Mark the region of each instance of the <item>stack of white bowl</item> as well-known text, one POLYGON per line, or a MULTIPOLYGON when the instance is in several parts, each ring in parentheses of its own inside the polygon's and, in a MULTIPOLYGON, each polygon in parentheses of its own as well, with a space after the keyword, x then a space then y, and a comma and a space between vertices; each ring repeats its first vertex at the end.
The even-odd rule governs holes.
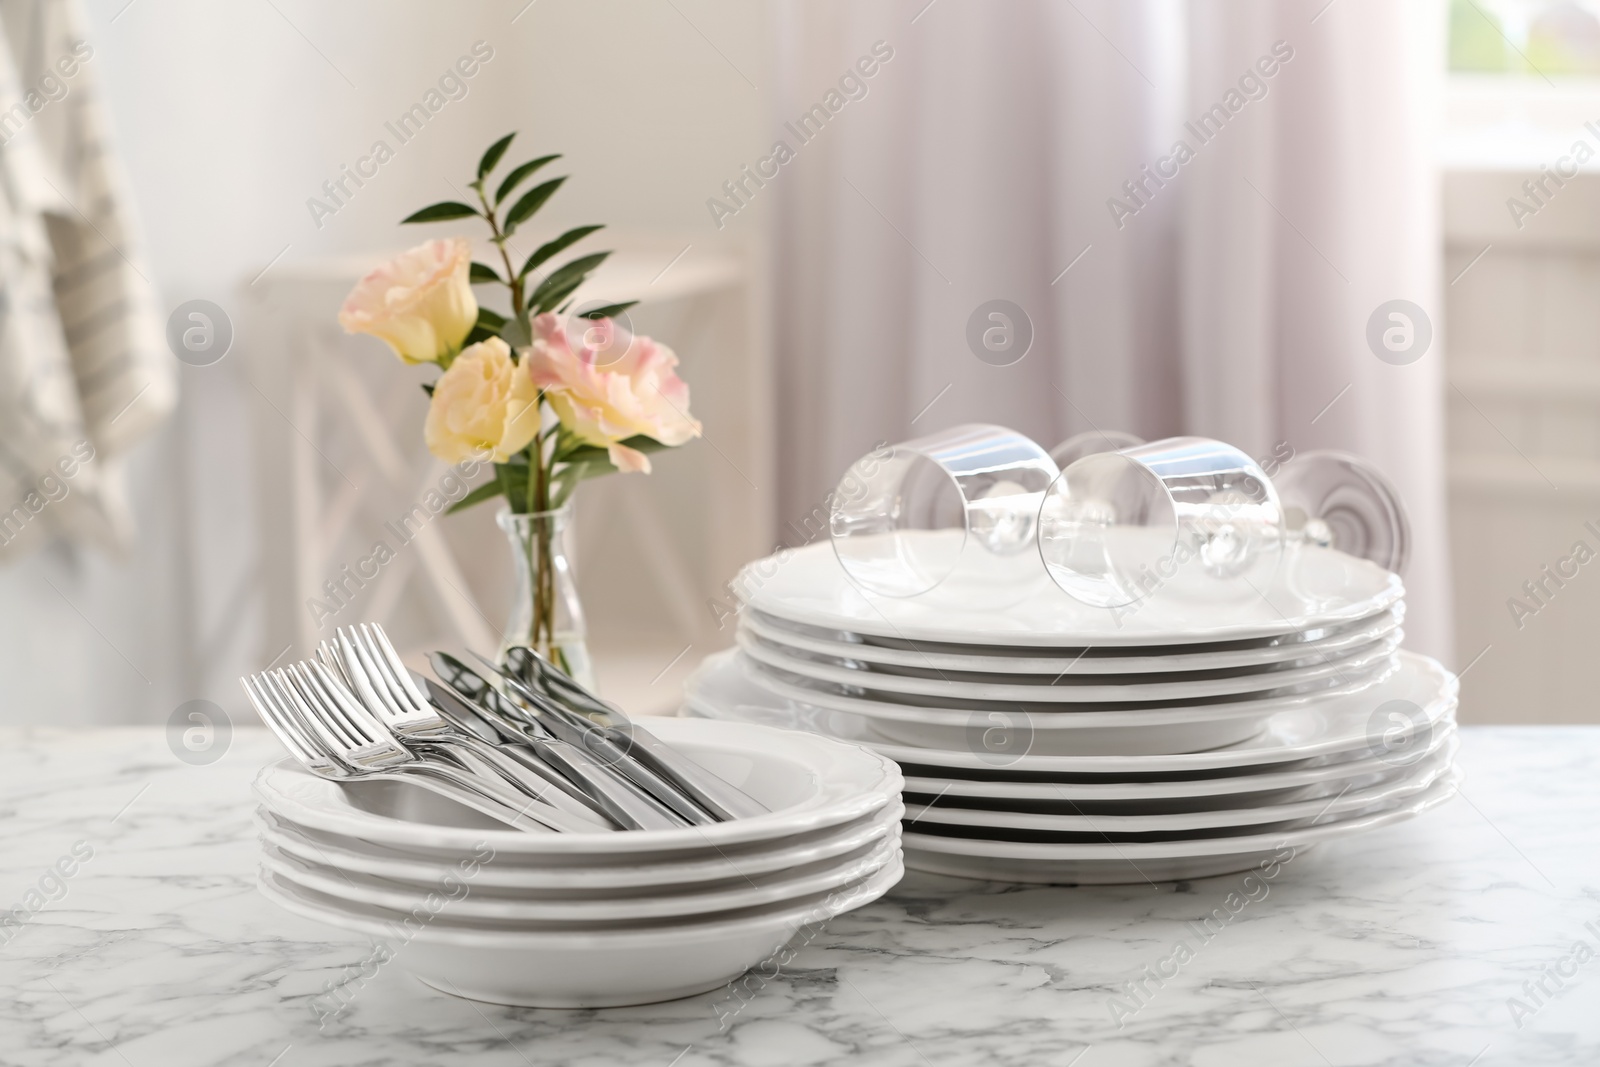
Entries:
POLYGON ((676 719, 641 720, 661 739, 763 803, 769 814, 709 826, 657 831, 525 834, 403 782, 333 782, 315 776, 290 759, 266 767, 255 781, 262 848, 261 887, 267 896, 293 912, 387 942, 397 963, 434 988, 475 999, 530 1006, 593 1007, 654 1002, 714 989, 766 959, 808 924, 818 923, 882 896, 900 877, 901 774, 894 761, 858 747, 755 725, 676 719))
POLYGON ((898 761, 907 775, 907 865, 922 870, 1022 881, 1091 882, 1195 877, 1251 867, 1268 856, 1409 817, 1454 794, 1456 680, 1433 660, 1398 651, 1404 611, 1401 579, 1374 564, 1316 545, 1294 545, 1269 587, 1220 603, 1157 595, 1135 610, 1118 613, 1084 606, 1042 578, 1025 590, 965 589, 961 575, 923 596, 896 598, 866 593, 850 582, 826 542, 748 565, 733 585, 742 600, 737 649, 710 659, 688 683, 685 706, 691 714, 803 728, 865 745, 898 761))

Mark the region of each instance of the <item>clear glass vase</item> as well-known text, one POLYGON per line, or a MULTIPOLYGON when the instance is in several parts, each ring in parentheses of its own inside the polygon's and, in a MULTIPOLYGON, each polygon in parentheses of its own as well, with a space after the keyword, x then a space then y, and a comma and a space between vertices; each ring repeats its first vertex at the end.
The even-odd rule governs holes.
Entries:
POLYGON ((511 611, 499 651, 501 660, 512 646, 530 647, 592 692, 596 690, 593 665, 586 646, 586 625, 566 541, 573 522, 573 507, 570 501, 558 510, 518 514, 502 508, 496 521, 507 534, 512 551, 515 580, 511 611))

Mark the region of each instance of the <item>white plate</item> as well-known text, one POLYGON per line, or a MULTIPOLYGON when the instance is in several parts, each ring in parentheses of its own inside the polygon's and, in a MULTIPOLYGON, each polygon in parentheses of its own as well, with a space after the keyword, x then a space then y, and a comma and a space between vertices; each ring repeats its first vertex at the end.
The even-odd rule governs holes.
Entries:
POLYGON ((777 645, 838 660, 849 660, 938 677, 940 671, 1062 675, 1138 673, 1306 666, 1324 662, 1326 658, 1397 633, 1404 611, 1403 601, 1375 615, 1334 628, 1330 635, 1300 642, 1281 637, 1264 646, 1256 642, 1236 642, 1219 647, 1191 646, 1114 647, 1043 652, 1036 648, 909 642, 806 627, 769 618, 751 609, 741 613, 738 627, 777 645))
MULTIPOLYGON (((526 857, 498 856, 480 866, 472 882, 477 887, 523 890, 561 890, 591 898, 611 897, 666 887, 709 888, 719 884, 744 884, 744 878, 793 868, 842 855, 897 833, 904 804, 894 803, 853 822, 785 839, 776 847, 726 847, 713 856, 684 862, 640 863, 630 856, 621 863, 583 866, 550 863, 546 856, 529 865, 526 857)), ((450 854, 400 850, 293 825, 263 808, 256 811, 256 824, 264 841, 304 861, 395 880, 437 885, 457 870, 458 858, 450 854)))
POLYGON ((1025 773, 1159 776, 1268 766, 1372 749, 1386 733, 1391 744, 1403 744, 1418 733, 1434 730, 1454 711, 1459 691, 1458 679, 1435 660, 1402 650, 1398 655, 1400 670, 1362 693, 1317 699, 1271 716, 1259 734, 1237 745, 1206 752, 1135 755, 1056 756, 1033 753, 1001 759, 962 747, 949 750, 917 748, 886 741, 870 729, 867 720, 782 696, 751 678, 740 668, 734 651, 710 655, 685 684, 686 706, 694 713, 721 719, 763 722, 788 728, 815 731, 863 745, 902 763, 992 774, 1025 773), (1415 723, 1397 730, 1379 718, 1379 707, 1395 699, 1416 705, 1415 723))
POLYGON ((925 830, 935 826, 962 826, 981 830, 996 829, 1099 836, 1156 833, 1217 830, 1331 816, 1390 803, 1422 791, 1450 769, 1456 743, 1452 740, 1444 749, 1378 783, 1362 788, 1322 786, 1312 790, 1320 795, 1292 802, 1176 813, 1146 814, 1053 814, 952 807, 948 805, 907 802, 908 822, 925 830))
MULTIPOLYGON (((1358 758, 1259 773, 1165 781, 1049 781, 955 778, 917 775, 917 766, 908 764, 902 768, 907 774, 903 795, 1026 802, 1142 803, 1168 805, 1205 799, 1236 800, 1295 791, 1332 782, 1358 781, 1394 772, 1399 764, 1389 754, 1358 758)), ((1406 763, 1437 751, 1456 735, 1455 721, 1447 716, 1414 753, 1406 753, 1406 763)))
POLYGON ((679 861, 729 845, 774 840, 848 822, 883 807, 897 799, 902 780, 895 762, 854 745, 762 725, 673 718, 649 718, 641 721, 661 739, 771 808, 768 814, 734 821, 672 830, 584 833, 530 833, 506 828, 423 789, 403 782, 339 783, 319 778, 289 759, 264 767, 253 784, 259 800, 270 810, 301 826, 394 846, 450 849, 468 855, 485 843, 497 854, 559 856, 629 856, 641 863, 670 856, 679 861))
POLYGON ((973 609, 974 602, 992 600, 989 583, 957 574, 930 592, 917 597, 896 598, 864 593, 849 582, 829 543, 821 542, 745 565, 730 586, 746 606, 779 618, 821 628, 914 641, 1042 647, 1080 647, 1084 645, 1173 645, 1270 637, 1359 620, 1399 602, 1404 590, 1398 575, 1332 549, 1296 544, 1287 551, 1273 583, 1260 594, 1225 603, 1186 599, 1176 582, 1162 588, 1135 611, 1092 608, 1070 597, 1041 573, 1029 586, 1014 591, 1013 605, 997 610, 973 609))
POLYGON ((1011 700, 944 701, 939 698, 880 693, 870 696, 848 691, 850 687, 812 681, 755 661, 736 650, 736 667, 758 685, 795 702, 844 712, 870 719, 960 728, 975 722, 991 722, 991 712, 1026 720, 1036 732, 1069 731, 1111 726, 1169 726, 1247 716, 1258 718, 1340 693, 1359 693, 1397 670, 1396 653, 1390 653, 1360 667, 1346 670, 1345 677, 1261 694, 1153 701, 1075 703, 1011 700))
POLYGON ((690 888, 642 889, 634 895, 599 899, 557 891, 479 887, 475 878, 457 874, 453 879, 430 886, 381 878, 304 861, 263 843, 262 864, 281 878, 337 899, 405 912, 424 907, 429 893, 459 894, 440 916, 452 922, 486 919, 510 923, 561 921, 580 927, 595 923, 712 914, 772 904, 820 893, 864 878, 887 864, 900 850, 897 832, 846 855, 764 875, 754 875, 709 889, 690 888))
MULTIPOLYGON (((1287 708, 1302 706, 1333 694, 1362 692, 1399 668, 1393 663, 1353 675, 1350 683, 1309 693, 1180 705, 1176 707, 1105 710, 1060 710, 1064 705, 1005 703, 959 711, 825 693, 775 676, 739 654, 738 667, 760 685, 788 699, 856 717, 868 723, 869 733, 889 742, 942 751, 963 749, 1011 758, 1017 753, 1049 755, 1145 755, 1200 752, 1242 742, 1260 732, 1269 718, 1287 708)), ((838 736, 832 727, 820 732, 838 736)))
POLYGON ((987 676, 965 672, 933 672, 924 677, 888 671, 866 664, 853 666, 807 653, 792 654, 753 634, 739 632, 736 644, 750 659, 775 670, 880 699, 891 695, 936 697, 950 704, 982 701, 1074 704, 1096 702, 1155 702, 1253 694, 1324 684, 1331 686, 1391 655, 1399 645, 1399 633, 1323 657, 1310 666, 1261 670, 1217 676, 1186 671, 1180 674, 1078 675, 1065 672, 1053 677, 1046 675, 987 676))
POLYGON ((442 991, 489 1002, 536 1007, 585 1008, 643 1004, 689 996, 719 987, 766 959, 809 923, 819 923, 881 897, 904 875, 899 857, 857 885, 707 921, 669 921, 604 930, 573 931, 559 924, 548 930, 475 928, 430 921, 402 930, 403 914, 339 902, 261 871, 262 894, 292 913, 401 945, 394 959, 423 982, 442 991))
POLYGON ((1316 826, 1243 836, 1157 842, 1127 842, 1096 844, 1049 844, 953 838, 907 832, 903 839, 909 869, 983 880, 1053 884, 1119 884, 1192 879, 1242 871, 1268 862, 1291 863, 1297 853, 1321 843, 1403 822, 1454 797, 1463 774, 1457 768, 1424 791, 1394 806, 1316 826))

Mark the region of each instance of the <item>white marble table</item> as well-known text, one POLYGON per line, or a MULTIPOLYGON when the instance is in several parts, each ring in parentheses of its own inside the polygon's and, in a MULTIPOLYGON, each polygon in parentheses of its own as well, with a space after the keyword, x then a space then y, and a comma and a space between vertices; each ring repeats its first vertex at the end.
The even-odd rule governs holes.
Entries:
POLYGON ((348 1010, 319 1030, 309 1004, 326 981, 371 955, 370 944, 283 913, 255 894, 249 779, 278 750, 259 730, 239 730, 221 761, 198 768, 177 760, 158 731, 0 732, 0 909, 27 902, 30 889, 56 895, 0 945, 0 1065, 181 1065, 623 1064, 688 1067, 705 1064, 988 1064, 1407 1065, 1594 1064, 1600 1061, 1600 728, 1467 729, 1465 796, 1416 822, 1306 853, 1206 944, 1188 926, 1241 888, 1238 875, 1176 885, 1066 889, 977 884, 913 874, 883 901, 834 922, 730 1018, 726 992, 641 1008, 583 1012, 498 1008, 435 994, 391 964, 360 990, 348 1010), (1170 956, 1180 938, 1195 950, 1175 976, 1132 1002, 1125 987, 1170 956), (1140 1008, 1119 1028, 1110 1006, 1116 995, 1140 1008), (1512 997, 1527 1003, 1533 1014, 1514 1019, 1512 997), (59 884, 45 873, 66 856, 59 884))

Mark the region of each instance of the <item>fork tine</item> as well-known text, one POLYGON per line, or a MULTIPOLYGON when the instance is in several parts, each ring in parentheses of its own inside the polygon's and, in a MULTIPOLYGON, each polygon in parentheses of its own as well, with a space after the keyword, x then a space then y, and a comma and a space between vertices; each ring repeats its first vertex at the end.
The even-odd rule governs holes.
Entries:
POLYGON ((378 742, 380 738, 366 714, 359 714, 337 694, 340 688, 329 669, 313 661, 293 665, 288 669, 290 676, 303 694, 306 701, 317 710, 326 721, 337 724, 345 730, 352 739, 352 744, 357 747, 378 742))
POLYGON ((307 707, 291 687, 282 671, 260 673, 262 692, 267 695, 285 723, 297 728, 304 740, 340 763, 339 754, 353 746, 342 734, 307 707))
POLYGON ((279 673, 264 672, 258 676, 261 691, 268 699, 286 728, 296 732, 308 749, 320 754, 324 761, 348 770, 352 764, 343 756, 352 746, 347 743, 316 715, 303 705, 279 673))
POLYGON ((406 686, 402 680, 404 673, 403 664, 398 668, 391 658, 392 646, 386 649, 377 639, 373 628, 364 623, 352 628, 359 646, 366 654, 374 669, 383 679, 404 712, 432 712, 425 702, 418 703, 413 686, 406 686))
MULTIPOLYGON (((413 706, 421 710, 433 711, 432 707, 408 671, 397 651, 380 624, 375 623, 370 626, 369 638, 381 654, 380 658, 386 661, 392 672, 407 694, 413 706)), ((363 623, 362 630, 367 631, 368 627, 363 623)))
POLYGON ((362 744, 361 736, 339 716, 326 714, 324 702, 298 685, 289 668, 282 668, 269 674, 281 705, 291 714, 295 716, 328 747, 340 750, 349 750, 362 744))
POLYGON ((403 715, 405 710, 389 682, 382 674, 354 627, 344 627, 335 632, 348 673, 358 682, 357 690, 372 711, 386 722, 403 715))
POLYGON ((367 744, 381 744, 400 749, 398 741, 386 724, 385 717, 376 715, 333 675, 331 671, 319 664, 307 664, 304 671, 307 684, 317 687, 332 710, 339 714, 365 737, 367 744))
POLYGON ((350 682, 344 664, 334 648, 328 641, 324 640, 318 645, 318 656, 324 665, 338 678, 348 686, 350 682))
POLYGON ((298 729, 285 720, 267 694, 256 689, 260 684, 260 675, 240 677, 240 682, 250 702, 262 720, 298 761, 307 765, 320 761, 320 756, 298 729))
POLYGON ((393 705, 385 684, 380 680, 374 679, 348 635, 342 629, 335 634, 338 654, 360 703, 371 713, 387 723, 400 714, 401 710, 393 705))

